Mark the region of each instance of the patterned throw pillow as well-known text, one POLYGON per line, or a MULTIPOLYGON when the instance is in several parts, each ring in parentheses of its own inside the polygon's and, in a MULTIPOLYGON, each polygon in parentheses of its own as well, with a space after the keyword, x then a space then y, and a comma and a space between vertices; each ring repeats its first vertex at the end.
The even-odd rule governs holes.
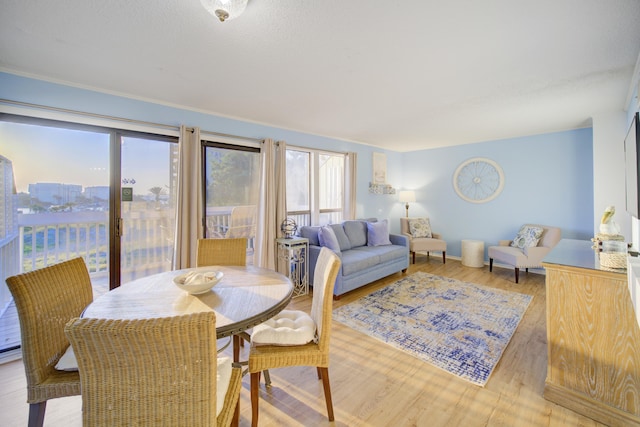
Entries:
POLYGON ((516 247, 522 249, 526 247, 533 247, 537 246, 543 232, 543 228, 534 226, 523 225, 511 244, 512 247, 516 247))
POLYGON ((431 230, 429 218, 418 218, 414 219, 409 219, 409 227, 412 237, 417 238, 423 237, 430 238, 432 237, 432 232, 431 230))

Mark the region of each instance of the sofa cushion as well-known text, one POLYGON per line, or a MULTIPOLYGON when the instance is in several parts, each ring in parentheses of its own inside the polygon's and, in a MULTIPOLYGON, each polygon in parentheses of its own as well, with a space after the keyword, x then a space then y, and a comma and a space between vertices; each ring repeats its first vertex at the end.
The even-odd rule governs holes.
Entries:
POLYGON ((309 239, 309 245, 320 246, 318 234, 320 227, 318 226, 302 226, 298 231, 298 236, 309 239))
POLYGON ((386 219, 379 222, 371 223, 367 221, 367 246, 374 246, 391 245, 389 238, 388 222, 386 219))
POLYGON ((365 250, 366 248, 374 249, 374 247, 361 246, 341 253, 342 269, 342 275, 347 276, 361 271, 379 264, 379 257, 373 252, 365 250))
POLYGON ((330 249, 336 253, 340 253, 341 249, 333 228, 329 226, 324 226, 319 228, 318 235, 318 239, 320 246, 326 247, 330 249))
POLYGON ((410 233, 413 238, 432 238, 432 233, 429 218, 413 218, 409 220, 409 227, 410 233))
POLYGON ((351 248, 367 245, 367 224, 365 221, 357 220, 348 220, 343 222, 343 228, 351 244, 351 248))
POLYGON ((351 249, 351 244, 343 228, 342 224, 330 224, 327 226, 332 228, 337 238, 341 251, 345 251, 351 249))
POLYGON ((391 245, 384 245, 382 246, 367 246, 363 247, 353 248, 352 251, 357 251, 368 254, 367 255, 378 259, 378 263, 382 264, 383 263, 407 256, 407 246, 391 245))
POLYGON ((536 226, 523 225, 520 229, 518 233, 512 242, 510 246, 522 249, 526 247, 533 247, 537 246, 543 232, 543 228, 536 226))

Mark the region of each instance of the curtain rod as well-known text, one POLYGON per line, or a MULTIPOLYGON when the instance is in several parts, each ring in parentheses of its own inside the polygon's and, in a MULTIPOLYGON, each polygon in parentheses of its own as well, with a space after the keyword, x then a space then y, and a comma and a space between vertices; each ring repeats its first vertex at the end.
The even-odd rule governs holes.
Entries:
MULTIPOLYGON (((114 121, 118 121, 133 124, 156 127, 165 129, 178 131, 180 128, 177 126, 137 120, 99 114, 80 111, 57 107, 47 106, 23 102, 4 99, 0 99, 0 103, 43 110, 63 113, 114 121)), ((201 130, 200 133, 209 135, 249 140, 262 143, 263 139, 239 136, 211 131, 201 130)), ((187 127, 187 130, 193 132, 195 128, 191 127, 187 127)))

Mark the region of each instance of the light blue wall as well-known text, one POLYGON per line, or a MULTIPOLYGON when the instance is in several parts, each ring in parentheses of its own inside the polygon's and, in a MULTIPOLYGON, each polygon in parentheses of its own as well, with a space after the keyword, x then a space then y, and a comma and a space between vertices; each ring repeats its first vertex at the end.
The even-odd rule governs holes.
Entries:
POLYGON ((449 243, 448 253, 453 256, 460 256, 460 239, 481 239, 489 243, 512 237, 522 222, 535 222, 561 226, 565 237, 589 239, 592 235, 593 206, 592 133, 588 129, 407 153, 388 151, 366 145, 231 119, 186 109, 162 105, 4 73, 0 73, 0 98, 175 126, 197 126, 204 130, 255 138, 269 138, 286 141, 292 145, 338 151, 352 151, 358 154, 357 193, 357 217, 389 218, 392 232, 399 232, 399 217, 404 215, 404 205, 398 202, 397 195, 375 195, 369 193, 368 186, 372 176, 372 152, 381 152, 387 155, 387 181, 397 189, 416 189, 418 201, 410 205, 410 216, 429 215, 435 230, 442 232, 449 243), (488 203, 478 205, 465 202, 456 195, 452 186, 452 173, 462 161, 475 156, 489 157, 502 166, 506 179, 504 191, 498 198, 488 203))
POLYGON ((403 154, 404 175, 403 180, 405 187, 415 187, 417 202, 410 205, 410 216, 429 216, 434 231, 440 232, 448 243, 448 253, 454 256, 460 256, 461 239, 475 239, 485 241, 485 248, 501 239, 512 239, 522 223, 536 223, 561 227, 564 238, 590 239, 593 235, 593 207, 592 132, 590 128, 570 131, 479 143, 403 154), (484 157, 494 160, 502 167, 505 177, 505 184, 502 193, 494 200, 480 204, 470 203, 457 196, 453 187, 453 173, 461 162, 473 157, 484 157))

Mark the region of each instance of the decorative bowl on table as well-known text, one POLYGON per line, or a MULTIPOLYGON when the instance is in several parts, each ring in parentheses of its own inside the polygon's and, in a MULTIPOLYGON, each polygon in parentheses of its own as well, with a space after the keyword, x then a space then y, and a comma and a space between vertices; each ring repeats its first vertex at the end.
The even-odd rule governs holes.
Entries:
POLYGON ((193 295, 201 294, 207 292, 221 280, 223 276, 223 272, 212 270, 207 271, 195 270, 175 277, 173 280, 177 287, 193 295))

